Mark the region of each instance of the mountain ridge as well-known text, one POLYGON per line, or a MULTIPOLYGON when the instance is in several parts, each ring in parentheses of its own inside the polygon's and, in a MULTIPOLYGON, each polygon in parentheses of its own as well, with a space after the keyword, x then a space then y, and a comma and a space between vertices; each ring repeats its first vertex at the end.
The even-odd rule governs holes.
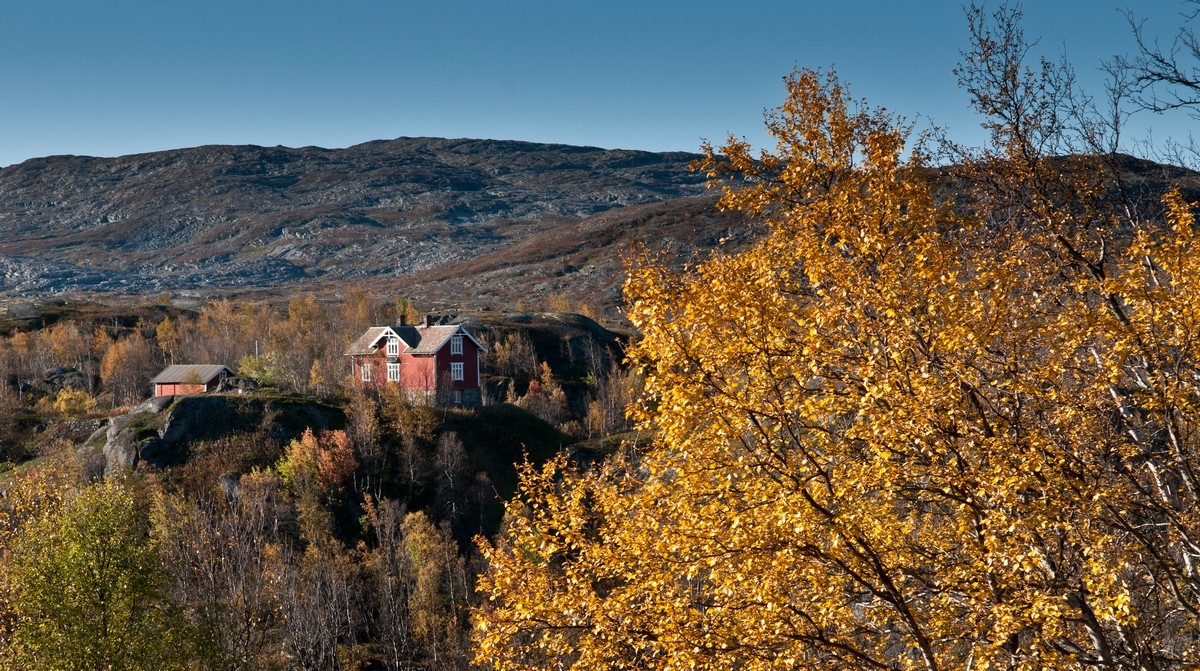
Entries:
MULTIPOLYGON (((32 298, 77 293, 140 295, 168 292, 201 299, 237 295, 271 298, 300 291, 337 294, 347 283, 358 283, 380 295, 412 297, 428 305, 466 308, 546 307, 552 297, 619 318, 624 264, 640 245, 665 253, 678 266, 717 248, 735 249, 754 239, 760 229, 739 212, 721 212, 715 207, 718 196, 691 167, 700 154, 598 148, 519 141, 404 137, 370 141, 342 149, 210 145, 109 158, 58 156, 30 159, 0 172, 0 298, 32 298)), ((1180 186, 1189 199, 1200 197, 1200 176, 1189 170, 1129 156, 1113 156, 1128 193, 1151 212, 1160 208, 1159 198, 1171 184, 1180 186)), ((969 186, 938 167, 932 172, 946 198, 969 186)))
POLYGON ((0 293, 21 295, 83 291, 138 293, 165 291, 219 291, 405 277, 488 254, 562 224, 628 206, 700 196, 704 179, 688 167, 699 155, 680 152, 661 153, 515 141, 427 138, 374 140, 342 149, 210 145, 108 158, 65 156, 34 158, 0 171, 0 293))

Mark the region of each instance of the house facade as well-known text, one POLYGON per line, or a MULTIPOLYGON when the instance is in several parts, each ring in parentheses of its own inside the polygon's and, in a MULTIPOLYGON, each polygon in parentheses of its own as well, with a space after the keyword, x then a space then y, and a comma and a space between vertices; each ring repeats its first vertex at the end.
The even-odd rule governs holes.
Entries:
POLYGON ((215 390, 222 381, 234 374, 232 370, 223 365, 170 365, 150 381, 154 388, 154 396, 169 396, 199 394, 215 390))
POLYGON ((397 385, 411 397, 425 402, 453 406, 476 406, 482 403, 480 360, 486 350, 472 335, 459 325, 414 325, 371 327, 344 352, 351 359, 354 378, 367 388, 382 389, 389 385, 397 385))

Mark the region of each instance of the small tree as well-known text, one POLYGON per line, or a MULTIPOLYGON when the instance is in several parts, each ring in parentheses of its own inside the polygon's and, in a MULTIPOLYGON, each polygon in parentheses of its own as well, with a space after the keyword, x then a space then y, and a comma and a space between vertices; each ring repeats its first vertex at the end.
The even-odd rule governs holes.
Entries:
POLYGON ((93 412, 97 404, 97 400, 85 391, 67 387, 60 390, 53 399, 52 407, 54 412, 63 416, 78 416, 93 412))
POLYGON ((112 394, 116 403, 135 403, 146 396, 149 382, 156 366, 152 349, 140 333, 135 333, 114 342, 107 348, 101 361, 100 376, 105 390, 112 394))
POLYGON ((155 330, 155 336, 158 347, 167 355, 168 363, 173 364, 176 352, 178 351, 182 340, 182 335, 176 323, 167 316, 157 326, 155 330))
POLYGON ((307 428, 300 438, 292 440, 287 447, 285 457, 277 464, 283 483, 296 494, 308 492, 318 493, 325 498, 341 495, 358 465, 345 431, 323 431, 318 434, 307 428))
POLYGON ((149 542, 146 519, 136 511, 132 498, 119 484, 111 482, 91 486, 67 500, 61 511, 32 520, 13 542, 9 567, 14 593, 15 628, 6 654, 21 668, 72 671, 160 669, 187 669, 191 643, 185 627, 173 617, 164 593, 164 574, 154 546, 149 542))
POLYGON ((540 367, 540 373, 538 379, 530 382, 528 392, 516 401, 516 405, 525 409, 547 422, 557 426, 566 420, 568 411, 568 403, 566 395, 560 383, 555 379, 552 371, 547 363, 543 362, 540 367))

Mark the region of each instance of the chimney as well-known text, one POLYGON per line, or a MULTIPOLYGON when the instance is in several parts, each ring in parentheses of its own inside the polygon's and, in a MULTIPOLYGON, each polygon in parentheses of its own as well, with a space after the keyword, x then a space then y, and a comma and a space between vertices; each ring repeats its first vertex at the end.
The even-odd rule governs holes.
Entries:
POLYGON ((399 320, 398 325, 401 326, 406 326, 406 315, 402 313, 399 317, 399 320))
POLYGON ((422 322, 422 327, 428 328, 430 326, 431 322, 432 315, 427 313, 423 315, 422 322))

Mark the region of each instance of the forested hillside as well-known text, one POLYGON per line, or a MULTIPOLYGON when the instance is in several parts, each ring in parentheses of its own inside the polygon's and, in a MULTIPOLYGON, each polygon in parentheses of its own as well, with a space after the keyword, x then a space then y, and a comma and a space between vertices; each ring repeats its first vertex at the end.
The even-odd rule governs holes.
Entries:
POLYGON ((484 569, 472 539, 497 533, 505 501, 516 491, 516 464, 539 463, 567 447, 586 459, 603 456, 602 440, 629 430, 624 412, 639 384, 621 365, 622 339, 584 316, 568 314, 467 314, 438 316, 465 325, 485 346, 485 407, 448 410, 414 402, 396 390, 366 394, 353 379, 342 351, 368 326, 419 318, 413 302, 388 300, 351 287, 334 303, 303 295, 282 306, 219 301, 192 311, 161 301, 136 305, 60 304, 41 315, 56 321, 45 328, 20 328, 0 339, 0 479, 4 493, 0 514, 0 607, 4 668, 92 668, 213 668, 466 668, 469 657, 469 608, 476 603, 475 574, 484 569), (239 374, 227 392, 144 403, 151 377, 169 362, 227 362, 239 374))

